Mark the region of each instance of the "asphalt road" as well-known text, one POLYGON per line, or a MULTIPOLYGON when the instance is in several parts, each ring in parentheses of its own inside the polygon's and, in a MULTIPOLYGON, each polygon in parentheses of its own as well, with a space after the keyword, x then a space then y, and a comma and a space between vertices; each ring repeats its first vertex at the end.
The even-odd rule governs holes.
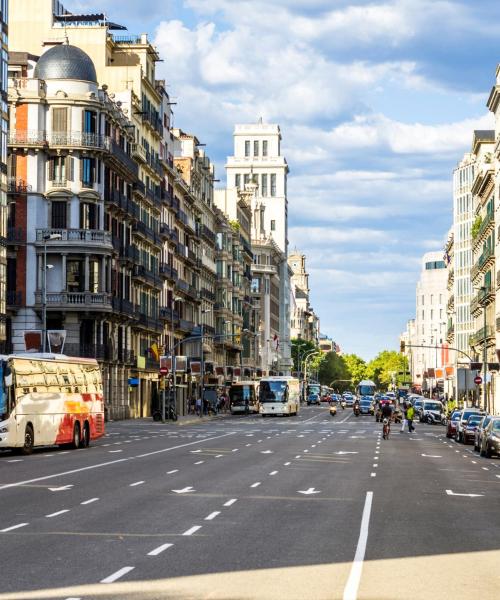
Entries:
POLYGON ((303 408, 297 418, 228 417, 184 426, 140 421, 109 423, 106 437, 83 450, 41 449, 28 458, 8 453, 0 454, 0 600, 89 599, 151 600, 156 598, 229 600, 274 599, 348 600, 496 598, 500 598, 500 461, 481 458, 470 449, 446 440, 442 426, 417 425, 415 434, 400 434, 396 425, 389 440, 381 440, 381 426, 371 417, 355 417, 346 409, 332 419, 324 407, 303 408))

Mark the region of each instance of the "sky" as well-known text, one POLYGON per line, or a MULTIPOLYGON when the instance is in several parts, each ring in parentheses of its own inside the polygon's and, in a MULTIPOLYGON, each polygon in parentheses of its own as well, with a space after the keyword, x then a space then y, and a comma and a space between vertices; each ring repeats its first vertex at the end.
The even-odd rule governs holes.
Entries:
POLYGON ((363 0, 148 0, 147 5, 135 0, 65 0, 68 10, 106 11, 109 19, 126 25, 131 33, 147 32, 164 60, 158 64, 158 78, 165 78, 175 106, 175 125, 197 136, 204 144, 223 186, 225 158, 232 154, 232 132, 235 123, 267 122, 280 124, 283 138, 282 148, 290 167, 288 187, 290 246, 307 254, 312 304, 321 321, 321 331, 334 339, 344 352, 355 352, 368 360, 384 349, 398 349, 400 334, 415 311, 415 290, 423 252, 442 249, 452 220, 452 170, 471 146, 473 130, 494 127, 486 105, 500 57, 498 38, 500 3, 496 0, 390 0, 374 2, 363 0))

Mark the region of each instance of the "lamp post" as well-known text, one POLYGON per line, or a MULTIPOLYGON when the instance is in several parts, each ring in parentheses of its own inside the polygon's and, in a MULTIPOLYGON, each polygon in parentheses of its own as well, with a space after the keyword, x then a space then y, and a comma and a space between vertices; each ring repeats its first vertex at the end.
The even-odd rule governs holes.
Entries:
POLYGON ((47 242, 53 240, 58 240, 62 239, 62 234, 43 234, 43 262, 42 285, 42 352, 46 353, 47 323, 47 271, 48 267, 47 262, 47 242))
POLYGON ((321 354, 321 351, 317 350, 313 350, 306 354, 304 361, 304 378, 305 384, 307 387, 307 368, 308 360, 313 356, 321 354))
MULTIPOLYGON (((176 411, 176 366, 175 353, 173 353, 171 357, 172 371, 172 392, 170 400, 169 398, 170 403, 173 403, 174 409, 176 411)), ((173 342, 172 347, 172 351, 175 347, 174 326, 174 310, 175 302, 184 300, 178 296, 174 296, 172 299, 170 308, 171 314, 171 320, 172 340, 173 342)), ((162 422, 166 421, 165 420, 165 390, 163 390, 162 411, 162 422)), ((179 342, 182 343, 182 340, 179 342)))
POLYGON ((488 412, 488 400, 486 384, 487 370, 487 335, 486 312, 486 294, 487 288, 484 284, 483 286, 473 289, 477 290, 483 294, 482 298, 483 320, 483 379, 482 386, 483 406, 485 411, 488 412))
POLYGON ((200 385, 201 403, 200 418, 202 418, 204 406, 204 368, 205 364, 204 359, 204 324, 203 315, 212 312, 212 309, 203 309, 199 312, 201 313, 200 326, 200 343, 201 347, 200 360, 200 385))

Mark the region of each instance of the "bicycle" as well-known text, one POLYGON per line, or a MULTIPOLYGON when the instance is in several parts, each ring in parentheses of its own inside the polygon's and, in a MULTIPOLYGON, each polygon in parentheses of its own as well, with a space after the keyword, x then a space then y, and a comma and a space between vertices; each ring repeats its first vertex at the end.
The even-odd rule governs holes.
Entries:
POLYGON ((390 419, 386 418, 385 418, 383 420, 383 439, 387 439, 389 438, 390 430, 390 419))

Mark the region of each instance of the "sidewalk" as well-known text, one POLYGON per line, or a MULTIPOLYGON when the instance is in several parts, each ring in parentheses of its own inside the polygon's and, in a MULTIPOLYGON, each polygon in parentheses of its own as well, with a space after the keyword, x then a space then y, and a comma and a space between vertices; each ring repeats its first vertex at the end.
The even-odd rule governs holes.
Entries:
POLYGON ((166 419, 164 423, 158 422, 156 423, 163 424, 170 424, 180 426, 192 425, 202 423, 209 421, 218 420, 231 416, 231 412, 208 416, 206 415, 201 417, 192 414, 180 416, 178 416, 177 421, 171 421, 166 419))

